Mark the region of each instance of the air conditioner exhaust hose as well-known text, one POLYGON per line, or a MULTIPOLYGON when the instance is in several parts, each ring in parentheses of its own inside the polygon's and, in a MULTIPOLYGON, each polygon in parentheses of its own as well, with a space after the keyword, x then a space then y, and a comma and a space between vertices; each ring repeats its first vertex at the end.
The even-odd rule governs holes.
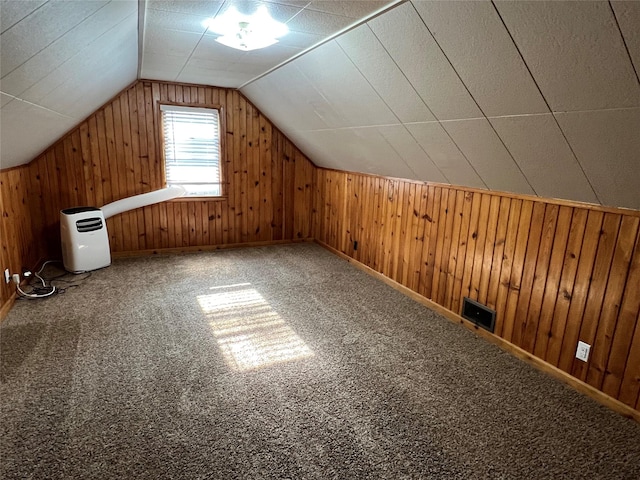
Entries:
POLYGON ((105 219, 109 218, 115 215, 134 209, 165 201, 182 196, 186 193, 185 189, 180 186, 171 186, 166 188, 121 199, 105 205, 101 209, 105 219))

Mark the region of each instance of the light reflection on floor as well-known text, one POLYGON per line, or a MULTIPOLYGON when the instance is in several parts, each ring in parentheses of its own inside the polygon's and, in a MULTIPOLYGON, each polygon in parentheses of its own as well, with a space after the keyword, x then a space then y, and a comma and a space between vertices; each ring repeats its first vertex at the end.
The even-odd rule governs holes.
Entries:
POLYGON ((244 371, 256 369, 272 365, 312 357, 314 353, 286 322, 269 304, 249 282, 219 287, 212 287, 213 293, 196 297, 202 310, 206 314, 226 362, 232 370, 244 371))

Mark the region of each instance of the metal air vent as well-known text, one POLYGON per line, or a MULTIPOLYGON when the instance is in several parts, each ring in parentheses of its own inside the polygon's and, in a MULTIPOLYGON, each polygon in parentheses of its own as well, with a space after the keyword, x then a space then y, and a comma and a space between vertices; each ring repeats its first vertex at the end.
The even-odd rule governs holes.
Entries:
POLYGON ((495 320, 496 312, 481 304, 467 297, 464 297, 462 312, 462 317, 471 321, 477 325, 493 333, 495 326, 495 320))

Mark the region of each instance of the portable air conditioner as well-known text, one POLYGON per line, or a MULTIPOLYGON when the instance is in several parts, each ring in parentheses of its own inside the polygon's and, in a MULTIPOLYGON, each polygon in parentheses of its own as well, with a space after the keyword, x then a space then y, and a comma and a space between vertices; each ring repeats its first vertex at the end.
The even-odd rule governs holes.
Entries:
POLYGON ((110 265, 111 259, 109 242, 105 219, 101 209, 93 207, 75 207, 62 210, 60 214, 61 238, 64 268, 68 271, 78 273, 98 269, 110 265))
POLYGON ((111 265, 110 249, 106 223, 106 219, 123 212, 172 199, 185 195, 185 189, 180 186, 170 186, 163 189, 132 196, 109 203, 101 208, 91 207, 77 207, 61 210, 60 215, 62 251, 64 268, 69 272, 76 273, 99 269, 111 265))

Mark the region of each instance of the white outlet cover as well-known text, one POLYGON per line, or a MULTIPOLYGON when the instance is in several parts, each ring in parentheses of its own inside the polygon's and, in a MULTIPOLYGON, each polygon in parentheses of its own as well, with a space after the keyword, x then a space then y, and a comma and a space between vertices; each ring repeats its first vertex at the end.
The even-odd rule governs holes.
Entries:
POLYGON ((589 357, 590 349, 591 346, 585 342, 579 341, 578 344, 576 352, 576 358, 585 362, 587 362, 589 357))

